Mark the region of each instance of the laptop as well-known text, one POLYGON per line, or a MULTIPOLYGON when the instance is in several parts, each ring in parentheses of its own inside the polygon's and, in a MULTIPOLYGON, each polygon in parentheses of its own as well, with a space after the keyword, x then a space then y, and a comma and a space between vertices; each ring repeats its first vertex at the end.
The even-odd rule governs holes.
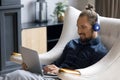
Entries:
POLYGON ((58 76, 54 74, 44 74, 42 67, 42 65, 40 63, 39 57, 38 53, 34 50, 28 48, 22 47, 21 46, 20 52, 22 55, 23 62, 27 65, 28 71, 32 72, 33 73, 40 74, 41 76, 49 78, 49 77, 52 78, 58 78, 58 76))

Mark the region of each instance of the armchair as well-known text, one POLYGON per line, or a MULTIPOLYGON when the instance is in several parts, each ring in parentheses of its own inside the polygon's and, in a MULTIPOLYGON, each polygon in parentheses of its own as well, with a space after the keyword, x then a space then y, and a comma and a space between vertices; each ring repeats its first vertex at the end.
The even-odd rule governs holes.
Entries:
MULTIPOLYGON (((119 74, 120 74, 119 68, 120 66, 120 57, 119 59, 120 55, 120 41, 119 43, 120 37, 120 19, 116 19, 112 18, 102 17, 101 16, 99 17, 100 21, 101 29, 99 33, 99 34, 101 37, 102 41, 109 50, 109 51, 105 57, 100 60, 100 61, 93 65, 89 67, 82 69, 77 69, 80 71, 81 75, 78 76, 78 75, 71 74, 65 73, 64 72, 59 74, 59 77, 63 80, 119 80, 120 78, 119 74)), ((74 9, 70 7, 69 11, 71 10, 72 13, 75 14, 75 9, 73 10, 74 9)), ((76 16, 77 16, 77 15, 73 15, 76 16)), ((72 20, 71 23, 73 22, 72 20)))
MULTIPOLYGON (((120 19, 108 18, 99 16, 101 17, 99 17, 101 26, 101 32, 100 30, 99 34, 101 37, 102 41, 109 50, 108 54, 98 62, 95 64, 89 67, 82 69, 77 69, 80 71, 81 75, 70 74, 68 73, 62 72, 57 75, 63 80, 108 80, 119 80, 120 78, 119 73, 120 75, 120 69, 119 71, 120 63, 120 41, 119 43, 120 35, 120 19)), ((39 54, 40 62, 43 64, 49 64, 59 58, 62 53, 62 52, 64 48, 67 43, 68 42, 72 39, 78 38, 79 37, 77 33, 77 28, 76 24, 78 17, 80 13, 80 11, 72 7, 69 7, 66 12, 65 15, 65 17, 63 29, 61 36, 58 42, 54 48, 48 52, 44 54, 39 54)), ((11 60, 20 64, 21 62, 22 64, 22 60, 21 56, 13 56, 15 55, 11 56, 11 60)))

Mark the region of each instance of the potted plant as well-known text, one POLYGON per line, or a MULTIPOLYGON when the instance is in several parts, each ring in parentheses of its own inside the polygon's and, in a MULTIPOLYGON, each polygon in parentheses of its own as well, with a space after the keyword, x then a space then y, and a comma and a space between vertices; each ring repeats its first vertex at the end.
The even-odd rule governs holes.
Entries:
POLYGON ((54 16, 58 16, 57 17, 58 22, 63 22, 64 18, 64 14, 66 9, 68 5, 66 3, 62 2, 58 2, 57 4, 56 2, 56 6, 54 12, 53 11, 54 16))

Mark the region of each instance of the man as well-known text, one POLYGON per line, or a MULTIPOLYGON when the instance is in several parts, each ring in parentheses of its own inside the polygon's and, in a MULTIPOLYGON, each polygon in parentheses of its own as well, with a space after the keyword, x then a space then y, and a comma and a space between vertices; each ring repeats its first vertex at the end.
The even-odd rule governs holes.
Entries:
MULTIPOLYGON (((77 21, 78 33, 80 37, 79 39, 72 40, 66 45, 60 58, 54 62, 50 65, 48 65, 43 68, 45 72, 53 73, 54 74, 58 74, 60 68, 76 69, 83 68, 87 67, 95 63, 101 59, 101 58, 105 56, 108 51, 107 50, 102 43, 98 35, 98 32, 96 31, 99 31, 100 27, 98 23, 98 18, 97 13, 92 9, 94 8, 90 5, 89 4, 85 11, 82 11, 82 12, 79 17, 77 21)), ((42 77, 24 70, 20 70, 13 72, 6 75, 4 79, 7 80, 45 80, 42 77)), ((47 79, 50 80, 52 79, 47 79)))

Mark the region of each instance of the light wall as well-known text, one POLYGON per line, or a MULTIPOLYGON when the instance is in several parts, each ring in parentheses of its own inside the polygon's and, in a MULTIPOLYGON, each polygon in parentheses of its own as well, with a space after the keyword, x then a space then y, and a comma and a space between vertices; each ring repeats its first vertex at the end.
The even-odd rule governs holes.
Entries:
POLYGON ((80 10, 83 10, 88 3, 93 4, 91 5, 95 5, 95 0, 69 0, 69 3, 70 5, 75 7, 76 8, 80 10))
MULTIPOLYGON (((24 6, 21 10, 21 17, 22 23, 31 22, 35 21, 35 1, 37 0, 21 0, 21 4, 25 5, 24 6)), ((68 1, 69 5, 70 5, 80 10, 83 10, 85 6, 87 3, 90 3, 94 4, 95 0, 68 0, 69 2, 68 1)), ((60 1, 65 1, 63 0, 46 0, 48 4, 48 19, 51 19, 51 16, 49 16, 53 13, 55 6, 55 4, 60 1)))

